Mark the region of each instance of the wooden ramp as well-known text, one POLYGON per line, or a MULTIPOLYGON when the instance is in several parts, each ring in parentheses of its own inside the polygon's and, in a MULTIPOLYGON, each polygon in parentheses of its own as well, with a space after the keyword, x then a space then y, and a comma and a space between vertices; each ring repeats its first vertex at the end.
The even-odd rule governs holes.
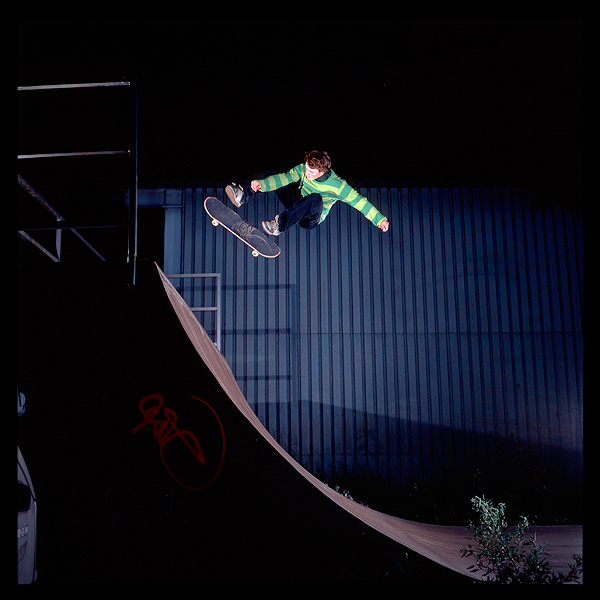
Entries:
MULTIPOLYGON (((473 563, 472 559, 461 558, 461 551, 470 541, 470 529, 466 527, 437 525, 414 522, 379 512, 354 501, 335 491, 322 482, 301 466, 279 445, 262 424, 245 399, 226 360, 203 329, 190 309, 162 271, 156 266, 167 296, 179 321, 197 353, 213 375, 224 392, 254 430, 305 480, 339 507, 371 528, 419 554, 458 573, 473 578, 478 577, 467 569, 473 563)), ((539 541, 546 541, 545 550, 550 556, 549 563, 554 572, 566 572, 574 554, 582 555, 583 529, 582 525, 532 527, 539 541)))

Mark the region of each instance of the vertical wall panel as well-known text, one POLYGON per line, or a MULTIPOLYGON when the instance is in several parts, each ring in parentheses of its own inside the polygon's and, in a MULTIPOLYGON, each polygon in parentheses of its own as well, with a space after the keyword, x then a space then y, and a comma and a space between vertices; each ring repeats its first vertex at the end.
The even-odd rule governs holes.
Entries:
MULTIPOLYGON (((166 272, 220 272, 223 279, 223 352, 250 404, 273 435, 298 460, 324 479, 336 472, 366 470, 400 486, 422 479, 438 481, 472 474, 479 466, 500 464, 516 453, 554 458, 568 473, 581 469, 583 357, 582 310, 582 226, 580 218, 563 207, 533 208, 524 189, 358 187, 391 220, 390 232, 381 233, 352 208, 339 202, 317 230, 294 229, 276 239, 283 251, 277 260, 255 259, 247 247, 220 227, 214 229, 203 208, 203 199, 210 194, 226 200, 222 185, 209 184, 192 189, 164 189, 166 272)), ((267 194, 238 210, 243 217, 256 226, 280 210, 276 194, 267 194)), ((214 291, 207 280, 183 286, 184 299, 197 305, 214 303, 214 291)), ((215 333, 213 315, 198 315, 209 334, 215 333)), ((157 191, 147 191, 155 204, 157 191)))

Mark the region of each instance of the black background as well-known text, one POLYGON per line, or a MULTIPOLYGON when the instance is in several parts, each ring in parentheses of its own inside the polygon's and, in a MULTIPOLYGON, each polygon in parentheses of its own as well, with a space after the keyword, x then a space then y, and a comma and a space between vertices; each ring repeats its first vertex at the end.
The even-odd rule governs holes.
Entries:
MULTIPOLYGON (((581 183, 583 130, 583 24, 582 20, 524 19, 314 19, 158 19, 20 20, 18 28, 18 84, 73 83, 138 79, 139 91, 139 174, 142 187, 169 182, 224 180, 271 168, 289 168, 300 161, 304 150, 317 148, 329 151, 336 171, 347 180, 390 180, 405 185, 543 184, 569 186, 581 183)), ((88 96, 88 91, 20 92, 19 145, 23 152, 71 151, 69 135, 85 133, 89 145, 101 119, 72 104, 74 95, 88 96), (44 119, 45 127, 35 126, 50 102, 58 102, 64 118, 44 119), (55 150, 48 139, 37 140, 50 122, 57 126, 55 150), (36 103, 24 113, 23 103, 36 103)), ((88 109, 100 98, 106 113, 108 93, 90 91, 88 109)))

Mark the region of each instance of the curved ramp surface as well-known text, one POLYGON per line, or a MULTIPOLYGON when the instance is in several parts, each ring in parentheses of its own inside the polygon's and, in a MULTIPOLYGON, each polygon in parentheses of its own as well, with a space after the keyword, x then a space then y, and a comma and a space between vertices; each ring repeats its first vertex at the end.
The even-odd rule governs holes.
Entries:
MULTIPOLYGON (((474 578, 478 577, 467 569, 473 560, 461 558, 461 551, 470 541, 470 529, 466 527, 434 525, 414 522, 379 512, 356 502, 331 489, 296 462, 276 441, 263 425, 246 401, 226 360, 217 349, 192 312, 168 279, 157 266, 166 294, 187 336, 204 363, 211 372, 227 396, 248 422, 280 456, 308 482, 342 509, 373 529, 411 550, 456 572, 474 578)), ((578 525, 562 526, 543 526, 531 528, 539 540, 546 542, 545 549, 550 556, 549 561, 551 569, 555 572, 566 572, 574 554, 583 554, 582 547, 583 527, 578 525)))

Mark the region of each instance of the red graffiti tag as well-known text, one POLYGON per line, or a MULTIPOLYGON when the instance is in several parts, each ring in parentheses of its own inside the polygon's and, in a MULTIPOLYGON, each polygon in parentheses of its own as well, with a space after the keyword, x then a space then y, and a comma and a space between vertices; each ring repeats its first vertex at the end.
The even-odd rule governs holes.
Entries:
POLYGON ((192 487, 181 481, 175 474, 165 458, 164 449, 171 442, 178 439, 188 448, 194 460, 200 465, 205 466, 206 460, 204 452, 194 433, 188 430, 180 430, 177 426, 178 417, 174 410, 167 407, 163 408, 164 398, 159 394, 150 394, 142 398, 138 403, 138 407, 143 417, 143 421, 131 430, 131 435, 135 434, 147 425, 153 425, 153 435, 157 440, 159 445, 161 461, 168 472, 180 485, 191 490, 202 490, 213 483, 222 467, 225 453, 225 440, 223 428, 218 416, 212 407, 202 399, 192 396, 191 397, 206 406, 213 414, 219 427, 222 441, 222 450, 218 465, 211 479, 199 487, 192 487), (157 418, 162 408, 164 418, 157 418))

